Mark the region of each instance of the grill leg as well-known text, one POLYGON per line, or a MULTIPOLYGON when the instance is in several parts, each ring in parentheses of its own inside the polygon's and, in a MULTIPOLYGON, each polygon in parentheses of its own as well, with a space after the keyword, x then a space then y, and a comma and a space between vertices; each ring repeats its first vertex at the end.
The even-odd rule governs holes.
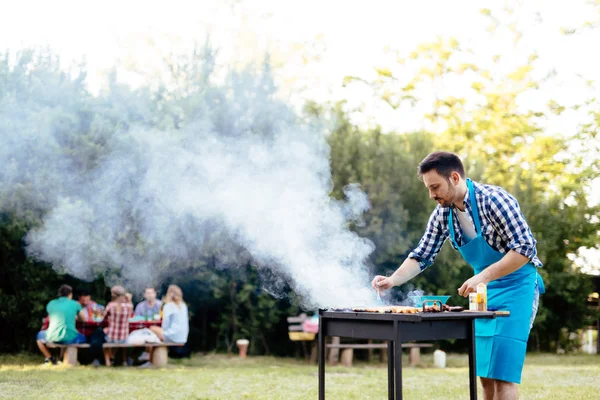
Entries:
POLYGON ((396 390, 396 400, 402 400, 402 345, 401 334, 398 322, 394 320, 394 325, 395 335, 396 339, 394 343, 394 360, 395 364, 396 390))
POLYGON ((394 400, 395 396, 394 395, 394 341, 388 341, 388 345, 387 349, 388 355, 388 400, 394 400))
POLYGON ((467 330, 468 334, 467 336, 469 343, 469 371, 470 393, 470 400, 477 400, 477 387, 476 364, 476 354, 475 331, 475 321, 473 318, 471 321, 467 321, 467 330))
POLYGON ((325 335, 323 331, 323 320, 322 316, 319 320, 318 346, 318 370, 319 392, 319 400, 325 400, 325 340, 325 335))

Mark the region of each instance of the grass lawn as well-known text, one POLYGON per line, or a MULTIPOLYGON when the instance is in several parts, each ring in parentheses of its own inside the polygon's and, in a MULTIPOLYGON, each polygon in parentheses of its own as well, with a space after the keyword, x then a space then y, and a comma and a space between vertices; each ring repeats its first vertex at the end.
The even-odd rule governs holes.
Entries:
MULTIPOLYGON (((0 356, 0 399, 145 399, 317 399, 317 368, 297 360, 267 357, 252 357, 245 360, 221 355, 194 356, 185 360, 171 360, 167 369, 147 370, 133 367, 97 368, 85 366, 70 368, 59 366, 44 367, 40 365, 41 358, 29 355, 0 356)), ((520 388, 521 399, 600 399, 600 356, 579 355, 575 356, 539 355, 528 355, 520 388)), ((463 355, 448 355, 448 368, 443 370, 426 367, 432 364, 432 355, 423 355, 422 360, 423 367, 403 369, 405 399, 468 399, 467 357, 463 355)), ((357 363, 352 368, 332 367, 327 368, 326 392, 329 399, 385 399, 387 395, 387 370, 385 365, 357 363)))

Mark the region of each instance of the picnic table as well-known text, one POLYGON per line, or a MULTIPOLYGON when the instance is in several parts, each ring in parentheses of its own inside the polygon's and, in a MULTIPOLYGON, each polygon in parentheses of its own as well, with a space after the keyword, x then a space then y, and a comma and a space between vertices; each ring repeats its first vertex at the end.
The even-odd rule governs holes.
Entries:
MULTIPOLYGON (((76 329, 82 334, 86 337, 90 335, 98 328, 107 326, 106 322, 102 323, 102 319, 96 318, 83 321, 77 320, 76 323, 76 329)), ((141 329, 148 328, 152 326, 161 326, 162 320, 142 320, 130 318, 129 323, 129 333, 135 330, 141 329)), ((49 325, 49 318, 47 315, 43 320, 42 326, 41 330, 47 330, 49 325)))
MULTIPOLYGON (((85 336, 88 336, 92 333, 98 328, 107 326, 106 322, 103 323, 101 319, 92 319, 94 320, 79 321, 79 319, 76 323, 77 330, 85 336)), ((152 326, 161 326, 162 320, 138 320, 131 318, 129 321, 129 333, 135 330, 141 329, 148 328, 152 326)))

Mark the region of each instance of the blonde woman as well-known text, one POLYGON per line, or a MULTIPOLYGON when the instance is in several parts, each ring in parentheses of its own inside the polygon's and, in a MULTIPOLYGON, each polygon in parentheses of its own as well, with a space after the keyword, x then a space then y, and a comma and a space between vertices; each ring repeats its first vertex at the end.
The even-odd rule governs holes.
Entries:
MULTIPOLYGON (((163 314, 161 327, 155 326, 149 327, 163 342, 178 343, 185 344, 187 341, 189 330, 188 310, 187 306, 183 300, 182 290, 176 285, 170 285, 164 298, 163 297, 162 312, 163 314)), ((152 367, 152 363, 149 361, 139 367, 146 368, 152 367)), ((153 348, 150 348, 150 360, 152 360, 152 352, 153 348)))
POLYGON ((189 330, 188 310, 187 306, 183 300, 183 296, 181 288, 176 285, 170 285, 164 298, 163 315, 161 327, 153 326, 150 329, 163 341, 168 342, 185 344, 187 341, 189 330))

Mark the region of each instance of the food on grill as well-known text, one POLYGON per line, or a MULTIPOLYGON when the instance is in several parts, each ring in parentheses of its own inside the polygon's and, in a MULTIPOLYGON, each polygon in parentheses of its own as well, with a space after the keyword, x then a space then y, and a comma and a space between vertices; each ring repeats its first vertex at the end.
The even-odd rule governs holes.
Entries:
POLYGON ((439 303, 435 303, 430 306, 425 305, 424 309, 410 306, 382 306, 364 307, 342 308, 334 308, 333 311, 348 311, 359 312, 382 313, 411 314, 415 314, 421 312, 429 313, 444 312, 462 312, 464 307, 456 306, 449 306, 445 304, 440 308, 439 303))
POLYGON ((452 312, 459 312, 463 311, 463 307, 457 306, 449 306, 445 304, 443 304, 441 310, 439 304, 436 303, 431 306, 425 306, 423 312, 441 312, 445 311, 452 312))
POLYGON ((419 309, 415 307, 407 306, 391 306, 390 308, 391 308, 393 313, 400 313, 413 314, 419 312, 419 309))
POLYGON ((393 313, 410 314, 414 314, 420 311, 417 307, 403 306, 378 306, 376 307, 366 307, 362 308, 362 307, 353 308, 352 310, 356 312, 363 312, 384 313, 393 313))
POLYGON ((440 306, 436 303, 430 306, 424 306, 423 308, 423 312, 429 313, 434 312, 441 312, 440 306))

